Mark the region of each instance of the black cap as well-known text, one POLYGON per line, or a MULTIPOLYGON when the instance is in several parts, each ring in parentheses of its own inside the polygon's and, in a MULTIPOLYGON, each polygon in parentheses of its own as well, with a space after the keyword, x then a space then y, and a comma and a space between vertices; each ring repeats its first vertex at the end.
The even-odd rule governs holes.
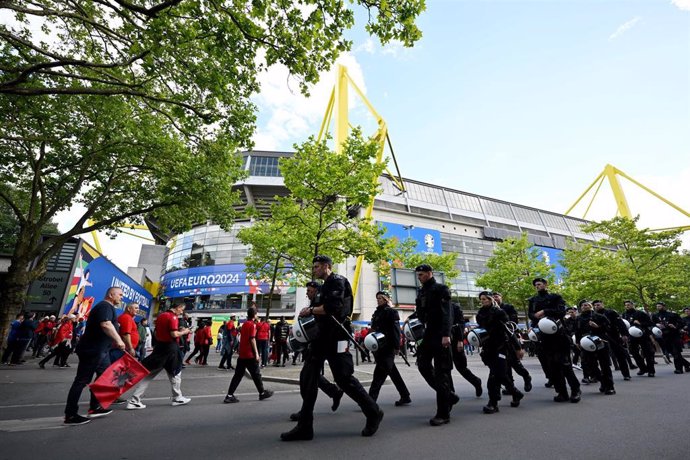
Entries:
POLYGON ((541 282, 545 284, 548 284, 547 280, 543 278, 535 278, 532 283, 534 287, 534 284, 535 286, 537 282, 541 282))
POLYGON ((314 281, 311 281, 306 283, 305 287, 310 288, 308 287, 319 288, 320 284, 314 281))
POLYGON ((332 265, 332 260, 330 257, 323 255, 318 255, 313 258, 312 263, 325 263, 329 265, 332 265))
POLYGON ((376 292, 375 296, 380 296, 378 295, 384 296, 390 299, 391 297, 390 293, 387 291, 383 290, 376 292))
POLYGON ((665 302, 661 301, 659 301, 655 303, 655 305, 659 305, 666 306, 665 302))
POLYGON ((574 311, 577 309, 574 307, 567 307, 566 309, 566 313, 568 311, 574 311))
POLYGON ((433 272, 433 268, 428 264, 420 264, 422 265, 418 265, 415 269, 415 272, 433 272))
POLYGON ((588 300, 585 299, 578 302, 578 307, 582 307, 582 305, 586 303, 591 304, 592 302, 588 300))

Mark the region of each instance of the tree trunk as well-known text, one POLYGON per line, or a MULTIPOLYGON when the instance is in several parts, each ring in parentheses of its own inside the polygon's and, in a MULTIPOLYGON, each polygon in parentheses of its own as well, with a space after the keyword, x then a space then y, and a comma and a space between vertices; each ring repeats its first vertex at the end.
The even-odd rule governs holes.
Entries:
POLYGON ((0 343, 5 344, 11 322, 24 308, 28 289, 30 284, 29 267, 30 261, 18 259, 13 257, 3 291, 0 297, 0 343))
POLYGON ((277 274, 281 257, 279 256, 276 260, 275 264, 272 278, 272 282, 269 294, 269 302, 266 309, 266 316, 265 314, 266 321, 269 321, 269 317, 272 300, 272 298, 274 291, 276 282, 277 274))

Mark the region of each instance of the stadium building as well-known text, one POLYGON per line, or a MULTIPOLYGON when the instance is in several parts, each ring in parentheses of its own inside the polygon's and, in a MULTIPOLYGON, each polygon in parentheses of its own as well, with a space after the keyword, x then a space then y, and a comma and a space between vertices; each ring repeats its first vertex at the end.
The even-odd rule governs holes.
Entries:
MULTIPOLYGON (((498 241, 526 232, 529 238, 556 267, 557 278, 561 269, 558 260, 568 238, 591 242, 594 237, 581 231, 583 220, 535 208, 404 178, 406 192, 402 193, 388 176, 381 176, 381 193, 375 198, 373 219, 386 230, 386 237, 413 238, 418 242, 417 251, 439 253, 452 252, 457 254, 456 266, 461 272, 457 278, 450 280, 452 296, 468 311, 476 309, 476 295, 483 289, 475 284, 477 276, 486 270, 486 263, 498 241)), ((252 224, 248 221, 238 221, 229 232, 212 223, 197 226, 168 240, 161 282, 161 299, 165 304, 186 302, 188 313, 197 317, 226 317, 232 312, 242 313, 253 300, 263 312, 270 303, 270 315, 292 317, 296 309, 307 305, 304 288, 285 285, 278 286, 272 299, 268 298, 270 284, 247 277, 243 261, 249 249, 236 238, 239 228, 252 224)), ((241 191, 243 204, 257 207, 260 212, 268 213, 267 205, 276 197, 288 194, 279 170, 279 158, 292 155, 286 152, 250 151, 242 153, 248 178, 235 186, 241 191)), ((364 264, 355 301, 354 319, 369 320, 376 306, 375 294, 380 288, 380 279, 371 265, 364 264)), ((337 267, 337 271, 353 279, 356 261, 352 258, 337 267)), ((402 318, 414 308, 409 301, 399 306, 402 318)))

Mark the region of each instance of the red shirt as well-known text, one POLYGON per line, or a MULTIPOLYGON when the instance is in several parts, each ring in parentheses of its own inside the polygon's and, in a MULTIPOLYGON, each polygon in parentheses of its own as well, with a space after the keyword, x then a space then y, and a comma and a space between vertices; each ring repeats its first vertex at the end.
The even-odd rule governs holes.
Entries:
POLYGON ((258 324, 257 340, 269 340, 270 334, 270 325, 268 322, 264 321, 258 324))
POLYGON ((236 327, 233 321, 229 321, 226 325, 226 330, 230 331, 231 336, 236 337, 238 332, 236 327))
POLYGON ((157 341, 167 343, 173 342, 174 340, 169 332, 178 330, 178 318, 171 311, 167 311, 158 316, 155 323, 155 336, 157 341))
POLYGON ((51 346, 55 346, 66 339, 72 340, 73 326, 72 321, 66 321, 61 323, 53 339, 50 344, 51 346))
POLYGON ((251 343, 251 339, 255 338, 257 333, 257 329, 255 321, 248 320, 242 325, 240 333, 241 334, 239 348, 239 358, 244 359, 255 359, 254 351, 251 343))
POLYGON ((138 328, 133 318, 130 314, 125 312, 118 317, 119 329, 119 333, 121 337, 129 333, 131 342, 133 348, 136 348, 139 342, 138 328))

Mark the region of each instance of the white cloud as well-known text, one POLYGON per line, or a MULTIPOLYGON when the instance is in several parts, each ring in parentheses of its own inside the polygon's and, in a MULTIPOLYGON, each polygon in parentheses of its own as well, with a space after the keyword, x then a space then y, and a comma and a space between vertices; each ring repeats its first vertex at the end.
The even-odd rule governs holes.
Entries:
POLYGON ((640 17, 636 17, 629 20, 618 27, 615 32, 610 35, 609 40, 615 40, 638 24, 641 19, 640 17))
POLYGON ((690 0, 671 0, 671 3, 677 7, 682 10, 689 11, 690 11, 690 0))
MULTIPOLYGON (((298 82, 291 78, 286 67, 276 64, 260 75, 261 92, 253 98, 259 109, 260 116, 256 134, 253 139, 255 150, 291 150, 294 143, 304 141, 308 136, 317 134, 326 109, 335 80, 336 68, 322 75, 319 82, 310 88, 310 96, 306 97, 299 90, 298 82)), ((350 76, 363 93, 366 94, 363 72, 355 56, 345 52, 335 63, 345 65, 350 76)), ((349 102, 351 110, 362 106, 358 102, 354 91, 349 91, 349 102)))

